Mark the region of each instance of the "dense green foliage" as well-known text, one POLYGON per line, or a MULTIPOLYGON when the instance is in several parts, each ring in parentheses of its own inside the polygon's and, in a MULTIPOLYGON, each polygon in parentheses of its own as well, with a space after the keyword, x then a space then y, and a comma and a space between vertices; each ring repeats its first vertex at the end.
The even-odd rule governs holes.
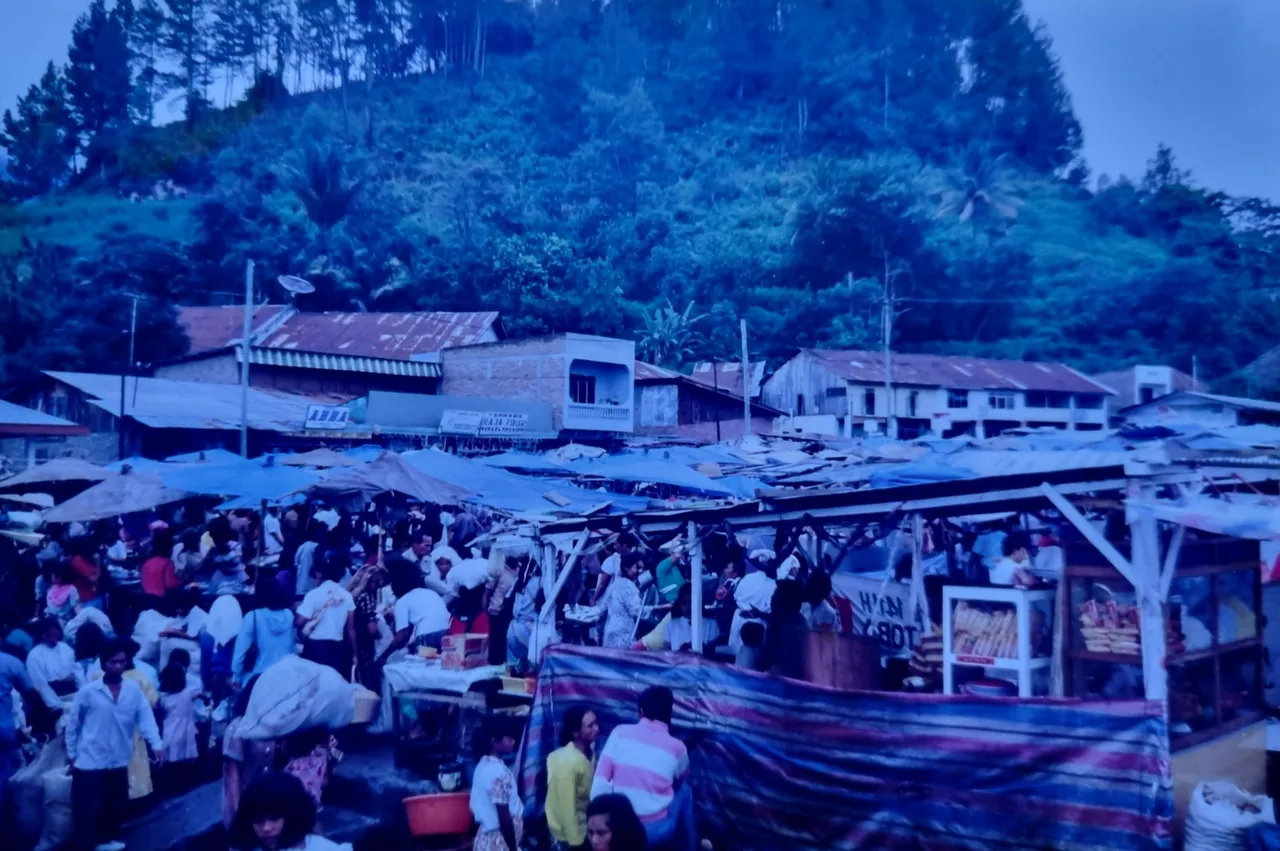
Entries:
POLYGON ((1029 25, 1018 0, 611 0, 222 0, 104 3, 99 0, 77 29, 69 67, 48 74, 4 121, 13 197, 35 199, 0 213, 0 281, 6 289, 4 377, 12 380, 44 365, 100 367, 119 355, 123 292, 145 292, 146 362, 182 346, 171 324, 173 304, 212 301, 237 289, 245 259, 254 258, 265 282, 280 273, 303 274, 318 284, 310 308, 499 310, 515 335, 574 330, 635 337, 646 354, 669 365, 736 351, 739 318, 749 320, 753 353, 778 362, 798 346, 878 347, 885 296, 892 297, 895 349, 1062 360, 1092 371, 1138 362, 1169 363, 1231 384, 1238 369, 1271 346, 1280 259, 1280 209, 1199 189, 1162 148, 1140 179, 1091 181, 1081 155, 1082 135, 1046 36, 1029 25), (180 102, 186 120, 158 128, 149 124, 161 91, 180 102), (213 108, 240 80, 256 82, 232 107, 213 108), (186 197, 149 198, 159 180, 172 180, 186 197), (119 32, 128 33, 122 84, 119 32), (109 73, 84 75, 89 56, 109 73), (79 206, 83 227, 64 226, 79 206))

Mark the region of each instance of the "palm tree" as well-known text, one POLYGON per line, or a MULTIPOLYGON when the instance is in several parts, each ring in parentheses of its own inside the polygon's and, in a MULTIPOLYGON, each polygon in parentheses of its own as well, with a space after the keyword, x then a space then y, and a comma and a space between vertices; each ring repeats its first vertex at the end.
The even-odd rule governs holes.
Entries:
POLYGON ((334 147, 311 146, 305 150, 300 168, 293 171, 292 189, 304 206, 308 216, 317 226, 324 230, 330 229, 348 215, 362 186, 362 181, 349 182, 346 177, 346 168, 342 153, 334 147))
POLYGON ((943 218, 954 217, 963 222, 985 223, 999 225, 1016 218, 1024 200, 1017 194, 1021 190, 1016 174, 1010 166, 1006 153, 992 156, 985 147, 969 146, 952 168, 944 172, 936 194, 939 200, 938 217, 943 218))
POLYGON ((693 314, 694 302, 690 301, 682 311, 677 311, 668 299, 665 306, 643 311, 643 317, 645 328, 640 343, 642 358, 661 366, 678 366, 692 356, 694 343, 700 338, 694 328, 697 323, 706 318, 705 314, 693 314))

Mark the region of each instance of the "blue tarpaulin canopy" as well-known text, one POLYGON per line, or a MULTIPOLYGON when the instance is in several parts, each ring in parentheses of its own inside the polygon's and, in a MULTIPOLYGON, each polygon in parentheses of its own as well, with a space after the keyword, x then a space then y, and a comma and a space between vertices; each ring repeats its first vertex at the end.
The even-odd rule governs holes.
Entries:
POLYGON ((610 502, 612 511, 627 511, 642 510, 648 506, 648 499, 584 489, 569 483, 520 476, 504 470, 433 449, 404 453, 405 460, 432 476, 474 492, 475 496, 466 501, 513 513, 538 512, 554 512, 581 513, 606 501, 610 502), (553 490, 568 503, 561 507, 543 496, 553 490))
POLYGON ((566 463, 541 455, 511 451, 476 459, 477 463, 487 466, 511 470, 518 470, 543 473, 568 473, 572 472, 566 463))
POLYGON ((241 456, 221 448, 215 448, 207 450, 176 455, 165 459, 166 462, 175 463, 238 463, 246 460, 241 456))
POLYGON ((193 465, 166 465, 158 473, 167 486, 195 494, 243 498, 256 505, 264 499, 270 501, 300 491, 314 484, 319 478, 315 472, 293 467, 265 466, 239 459, 241 463, 233 464, 193 465))
POLYGON ((581 460, 569 462, 568 466, 579 475, 590 475, 621 481, 664 484, 689 491, 717 496, 736 496, 735 490, 682 464, 657 458, 632 455, 606 456, 593 460, 581 460))

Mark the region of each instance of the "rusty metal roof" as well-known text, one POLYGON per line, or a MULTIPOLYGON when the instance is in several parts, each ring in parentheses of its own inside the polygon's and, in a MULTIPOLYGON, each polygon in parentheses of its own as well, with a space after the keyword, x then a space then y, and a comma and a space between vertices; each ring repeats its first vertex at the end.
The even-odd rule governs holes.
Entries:
POLYGON ((257 347, 349 356, 401 360, 410 360, 448 348, 472 345, 489 341, 497 335, 498 314, 492 311, 482 312, 371 313, 332 312, 320 313, 295 313, 278 328, 256 341, 257 347))
MULTIPOLYGON (((895 384, 974 390, 990 389, 1005 390, 1025 390, 1112 395, 1112 390, 1064 364, 983 359, 969 357, 894 353, 892 357, 892 379, 895 384)), ((882 383, 885 379, 884 357, 880 352, 845 350, 806 349, 805 351, 832 372, 848 381, 863 383, 882 383)))
POLYGON ((649 381, 674 380, 683 376, 674 371, 638 360, 636 360, 634 367, 634 381, 649 381))
MULTIPOLYGON (((741 362, 734 361, 721 363, 701 362, 695 363, 691 376, 695 380, 731 393, 741 397, 743 386, 741 362)), ((764 374, 765 362, 748 362, 748 368, 751 374, 751 394, 754 399, 759 397, 764 374)))
MULTIPOLYGON (((243 306, 180 307, 177 320, 190 342, 189 355, 195 355, 224 348, 240 341, 243 333, 243 306)), ((285 305, 260 305, 255 307, 252 319, 252 329, 255 334, 291 308, 285 305)))
MULTIPOLYGON (((498 312, 414 312, 410 313, 300 312, 284 305, 262 305, 254 309, 252 338, 255 348, 284 350, 329 355, 408 361, 451 347, 472 345, 493 340, 501 335, 498 312)), ((239 342, 242 336, 243 306, 183 307, 177 319, 191 342, 189 356, 225 348, 239 342)))

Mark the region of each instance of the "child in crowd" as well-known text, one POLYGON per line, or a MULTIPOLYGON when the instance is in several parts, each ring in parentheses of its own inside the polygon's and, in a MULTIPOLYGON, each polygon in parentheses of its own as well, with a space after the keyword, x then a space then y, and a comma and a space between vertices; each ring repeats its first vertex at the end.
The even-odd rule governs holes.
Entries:
POLYGON ((176 665, 181 667, 188 689, 193 689, 198 695, 203 689, 202 681, 197 672, 192 671, 192 659, 189 651, 183 648, 173 648, 169 654, 167 667, 176 665))
POLYGON ((164 755, 167 772, 172 779, 171 785, 175 791, 183 791, 198 782, 199 751, 197 741, 196 714, 196 703, 199 691, 188 686, 186 668, 172 660, 173 655, 181 651, 175 651, 171 656, 171 662, 159 673, 161 697, 158 704, 163 713, 163 729, 164 755))
POLYGON ((64 564, 59 564, 51 572, 52 584, 45 597, 47 615, 58 619, 59 623, 65 628, 68 623, 76 614, 79 608, 79 594, 72 583, 73 575, 71 568, 64 564))
POLYGON ((298 778, 314 800, 317 810, 322 809, 321 798, 331 776, 333 767, 342 759, 343 754, 337 747, 337 742, 327 729, 315 729, 296 733, 286 739, 285 746, 289 759, 283 771, 298 778))
POLYGON ((518 851, 523 832, 522 817, 523 808, 514 775, 503 759, 515 749, 515 737, 506 720, 500 717, 491 717, 485 723, 472 742, 479 760, 474 771, 470 799, 470 808, 479 828, 473 847, 474 851, 518 851))

